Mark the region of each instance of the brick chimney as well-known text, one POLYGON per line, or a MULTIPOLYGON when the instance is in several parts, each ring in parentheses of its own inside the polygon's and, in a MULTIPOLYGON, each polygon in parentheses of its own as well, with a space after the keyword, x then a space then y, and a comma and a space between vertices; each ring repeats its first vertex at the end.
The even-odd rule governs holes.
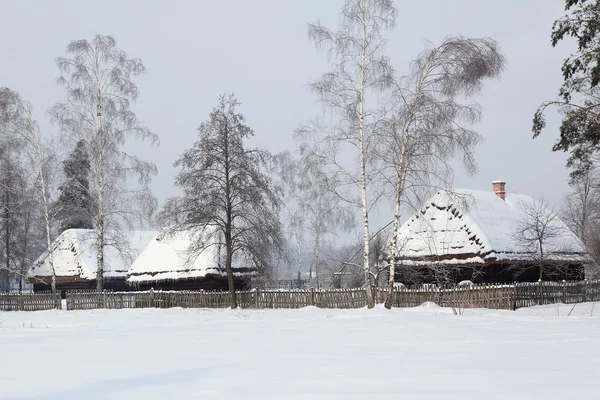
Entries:
POLYGON ((506 193, 505 188, 506 182, 502 181, 494 181, 492 182, 493 186, 493 192, 499 197, 503 200, 505 200, 505 195, 506 193))

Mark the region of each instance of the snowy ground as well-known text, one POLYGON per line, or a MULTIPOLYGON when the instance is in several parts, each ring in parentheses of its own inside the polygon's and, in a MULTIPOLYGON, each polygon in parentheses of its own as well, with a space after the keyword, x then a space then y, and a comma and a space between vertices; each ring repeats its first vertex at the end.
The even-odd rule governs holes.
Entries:
POLYGON ((297 310, 194 310, 172 309, 18 312, 0 312, 0 399, 92 400, 97 399, 346 399, 402 398, 407 399, 600 399, 600 303, 592 314, 592 304, 578 305, 567 318, 572 306, 550 306, 510 311, 468 310, 461 317, 436 306, 423 306, 415 309, 375 310, 324 310, 312 308, 297 310))

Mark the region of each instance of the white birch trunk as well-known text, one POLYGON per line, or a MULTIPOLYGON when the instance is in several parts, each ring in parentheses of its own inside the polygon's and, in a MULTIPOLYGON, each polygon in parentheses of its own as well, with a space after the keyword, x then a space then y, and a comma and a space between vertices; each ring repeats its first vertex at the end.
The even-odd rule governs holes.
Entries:
POLYGON ((363 0, 361 5, 363 34, 359 83, 359 141, 360 163, 360 179, 361 203, 363 215, 363 264, 367 303, 368 308, 374 308, 374 302, 371 285, 369 256, 370 250, 369 223, 366 176, 365 140, 364 129, 364 114, 365 72, 366 64, 365 66, 367 39, 366 10, 367 0, 363 0))
POLYGON ((396 256, 397 248, 397 239, 399 227, 400 213, 401 199, 404 187, 404 181, 406 170, 406 152, 408 136, 407 130, 406 129, 403 135, 399 163, 400 169, 397 174, 397 179, 395 191, 395 209, 393 223, 392 235, 390 249, 390 260, 389 275, 387 295, 385 301, 385 307, 389 310, 392 306, 392 302, 395 278, 395 268, 397 260, 396 256))
POLYGON ((298 287, 300 290, 301 282, 301 275, 302 257, 301 246, 301 242, 297 233, 294 233, 297 248, 298 268, 297 275, 298 283, 298 287))
POLYGON ((30 139, 35 155, 38 166, 38 171, 41 189, 41 196, 44 213, 44 217, 46 234, 46 241, 48 252, 48 257, 51 273, 51 289, 52 293, 56 293, 56 275, 54 265, 52 244, 49 212, 48 207, 47 187, 43 172, 41 151, 38 140, 36 136, 33 118, 27 109, 26 112, 28 123, 28 134, 30 135, 30 139))
MULTIPOLYGON (((392 305, 392 300, 395 278, 395 268, 397 260, 396 254, 397 250, 397 239, 399 227, 401 200, 403 194, 406 172, 408 166, 407 155, 407 149, 410 125, 412 124, 415 117, 413 108, 411 103, 411 110, 403 127, 402 131, 401 148, 399 157, 397 161, 397 179, 395 187, 395 209, 393 223, 392 236, 390 246, 390 264, 388 286, 387 294, 385 302, 385 307, 390 309, 392 305)), ((423 89, 423 85, 426 77, 431 70, 431 65, 428 65, 421 74, 418 79, 416 87, 416 95, 423 89)))
POLYGON ((96 276, 97 284, 96 288, 98 292, 103 290, 103 282, 104 252, 103 254, 104 246, 104 221, 102 209, 103 205, 103 192, 102 188, 103 180, 100 176, 98 180, 99 185, 98 194, 98 214, 96 230, 97 258, 97 274, 96 276))
POLYGON ((320 260, 320 229, 316 230, 315 241, 314 254, 313 261, 315 269, 315 276, 316 284, 317 288, 320 288, 319 277, 319 270, 318 268, 320 260))
POLYGON ((98 209, 96 231, 97 259, 97 271, 96 278, 97 282, 96 291, 103 291, 104 252, 104 215, 103 211, 104 177, 104 159, 103 155, 104 151, 104 143, 101 122, 102 109, 100 101, 100 94, 98 91, 97 106, 97 124, 98 148, 94 151, 97 151, 97 163, 98 205, 98 209))
POLYGON ((41 157, 39 157, 39 151, 38 153, 38 161, 40 164, 39 170, 43 204, 46 234, 46 239, 49 255, 48 253, 50 267, 52 276, 51 279, 51 287, 52 293, 56 293, 57 290, 56 285, 56 275, 54 265, 52 243, 51 237, 50 222, 48 207, 46 182, 43 176, 43 171, 41 165, 41 157))

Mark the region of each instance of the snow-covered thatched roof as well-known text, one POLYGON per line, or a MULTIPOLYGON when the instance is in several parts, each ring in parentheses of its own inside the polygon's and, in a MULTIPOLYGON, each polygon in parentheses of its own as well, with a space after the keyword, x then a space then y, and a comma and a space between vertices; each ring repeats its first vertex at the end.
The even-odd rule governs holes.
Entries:
MULTIPOLYGON (((491 261, 514 261, 527 260, 528 256, 518 244, 515 238, 520 226, 525 218, 523 210, 534 205, 539 205, 533 197, 517 194, 506 194, 505 201, 493 192, 456 189, 452 191, 441 190, 423 204, 422 209, 400 227, 398 242, 398 255, 405 263, 418 265, 435 263, 453 265, 459 264, 483 265, 491 261)), ((581 242, 558 217, 551 221, 561 234, 549 239, 545 245, 554 261, 589 262, 589 258, 581 242)))
MULTIPOLYGON (((224 245, 219 238, 219 232, 214 230, 208 230, 195 232, 187 231, 180 231, 167 234, 168 230, 156 235, 148 244, 133 264, 127 274, 127 282, 134 283, 195 279, 209 277, 226 277, 225 266, 225 252, 224 245)), ((232 264, 233 276, 251 276, 256 274, 256 268, 248 267, 249 263, 242 258, 234 257, 232 264)))
MULTIPOLYGON (((69 229, 60 234, 52 245, 53 253, 53 262, 56 276, 75 277, 82 279, 92 280, 96 278, 97 264, 97 253, 95 231, 90 229, 69 229)), ((156 236, 157 231, 125 231, 117 233, 109 232, 105 235, 104 268, 104 278, 119 277, 124 277, 134 261, 151 239, 156 236)), ((29 277, 46 277, 51 275, 48 252, 44 252, 32 266, 28 273, 29 277)))
POLYGON ((190 247, 196 239, 190 232, 178 232, 171 235, 158 234, 151 240, 132 266, 127 275, 127 281, 131 283, 172 280, 202 278, 209 275, 220 276, 224 274, 219 265, 220 250, 218 244, 214 243, 208 246, 201 252, 197 254, 190 254, 190 247))

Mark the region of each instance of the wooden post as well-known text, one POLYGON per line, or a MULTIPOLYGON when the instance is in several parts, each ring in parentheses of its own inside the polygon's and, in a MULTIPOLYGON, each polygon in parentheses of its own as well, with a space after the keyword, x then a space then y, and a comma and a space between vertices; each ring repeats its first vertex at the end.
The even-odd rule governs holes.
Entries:
POLYGON ((516 283, 513 285, 511 293, 512 293, 512 301, 509 295, 509 306, 512 311, 515 311, 517 307, 517 288, 516 283))
POLYGON ((310 289, 311 293, 310 295, 311 299, 311 306, 315 306, 315 292, 314 288, 312 288, 310 289))
POLYGON ((24 302, 22 293, 19 293, 19 309, 20 311, 24 311, 24 302))
POLYGON ((260 297, 260 293, 258 288, 256 288, 254 292, 255 299, 254 306, 257 309, 261 308, 259 306, 260 302, 259 301, 260 297))
POLYGON ((153 288, 150 288, 149 293, 149 303, 150 301, 149 307, 156 307, 154 300, 154 293, 153 288))

